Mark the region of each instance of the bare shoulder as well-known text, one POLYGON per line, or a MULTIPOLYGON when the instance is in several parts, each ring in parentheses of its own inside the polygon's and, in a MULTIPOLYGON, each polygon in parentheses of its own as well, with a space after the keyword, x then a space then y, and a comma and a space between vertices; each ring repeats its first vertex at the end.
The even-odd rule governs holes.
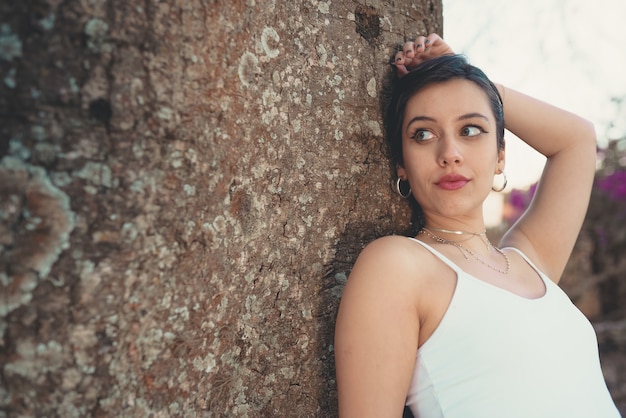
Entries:
POLYGON ((427 276, 427 272, 436 265, 431 253, 413 240, 403 236, 394 236, 378 238, 367 245, 360 254, 353 268, 348 282, 373 281, 387 286, 392 283, 398 286, 406 285, 411 286, 419 285, 420 280, 427 276))
POLYGON ((420 264, 421 260, 427 260, 424 253, 426 249, 407 237, 389 236, 374 241, 367 245, 360 254, 350 274, 342 296, 336 321, 334 343, 340 416, 400 416, 410 382, 417 352, 426 296, 419 296, 425 293, 419 279, 423 274, 420 264))
POLYGON ((430 263, 430 258, 426 255, 427 250, 409 238, 400 236, 388 236, 376 240, 367 245, 360 254, 350 274, 342 295, 336 325, 336 346, 339 351, 353 346, 358 340, 359 350, 367 348, 372 336, 384 336, 383 340, 396 339, 396 346, 409 344, 404 348, 412 347, 413 360, 418 342, 418 335, 421 319, 427 309, 428 305, 424 290, 428 288, 426 282, 436 276, 429 272, 430 268, 423 268, 424 263, 430 263))

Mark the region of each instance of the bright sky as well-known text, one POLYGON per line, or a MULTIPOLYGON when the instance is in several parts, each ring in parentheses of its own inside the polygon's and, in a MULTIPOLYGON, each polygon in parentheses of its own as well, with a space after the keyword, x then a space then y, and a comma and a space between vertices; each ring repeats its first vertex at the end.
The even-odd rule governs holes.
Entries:
MULTIPOLYGON (((626 1, 622 0, 443 0, 444 38, 456 51, 467 55, 471 62, 482 69, 494 80, 586 117, 595 123, 600 145, 606 143, 607 138, 618 138, 626 136, 626 26, 626 1), (616 97, 625 99, 621 109, 610 100, 616 97)), ((507 176, 512 187, 523 188, 536 181, 543 166, 544 159, 508 133, 507 152, 507 176)))

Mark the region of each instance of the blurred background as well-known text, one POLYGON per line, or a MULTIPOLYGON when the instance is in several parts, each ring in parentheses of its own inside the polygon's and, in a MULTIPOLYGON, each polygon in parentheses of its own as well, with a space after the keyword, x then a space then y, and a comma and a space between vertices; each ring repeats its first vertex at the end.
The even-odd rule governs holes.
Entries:
MULTIPOLYGON (((471 2, 460 0, 444 0, 444 37, 457 51, 467 55, 472 63, 483 69, 490 78, 583 116, 595 123, 600 147, 605 149, 610 142, 626 137, 626 78, 622 75, 626 65, 626 27, 622 21, 626 13, 626 2, 619 0, 600 0, 592 2, 580 0, 529 0, 522 2, 504 2, 496 0, 479 0, 471 2)), ((508 190, 525 189, 537 181, 545 160, 511 134, 507 133, 507 162, 508 190)), ((487 215, 491 225, 498 225, 502 218, 503 202, 502 195, 495 194, 491 197, 487 215)))
MULTIPOLYGON (((622 413, 626 414, 626 138, 626 78, 623 74, 626 67, 626 26, 622 23, 626 12, 626 3, 622 0, 527 0, 523 2, 443 0, 444 37, 457 52, 465 54, 492 79, 581 115, 595 123, 598 140, 598 171, 587 217, 562 282, 563 288, 582 311, 591 319, 598 334, 603 369, 607 383, 622 413)), ((529 203, 545 160, 507 131, 507 168, 508 186, 504 193, 492 193, 486 212, 492 238, 496 238, 514 222, 529 203)))

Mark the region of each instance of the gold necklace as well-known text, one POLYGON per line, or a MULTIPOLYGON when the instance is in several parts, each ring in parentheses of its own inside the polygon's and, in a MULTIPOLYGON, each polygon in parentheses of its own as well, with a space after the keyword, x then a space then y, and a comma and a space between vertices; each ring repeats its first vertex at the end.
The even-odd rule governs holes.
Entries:
MULTIPOLYGON (((454 246, 458 248, 466 260, 469 260, 469 256, 473 257, 484 265, 502 274, 508 274, 510 270, 510 261, 507 255, 499 248, 492 245, 484 232, 479 234, 463 231, 452 231, 448 232, 456 235, 469 234, 475 236, 479 236, 485 240, 488 249, 494 248, 493 249, 504 257, 506 263, 506 267, 504 270, 485 261, 474 252, 460 243, 455 241, 445 239, 435 234, 428 228, 424 227, 419 233, 424 233, 436 241, 440 243, 454 246)), ((447 232, 445 229, 441 232, 447 232)))
MULTIPOLYGON (((480 237, 487 247, 489 249, 494 246, 490 242, 486 235, 486 230, 481 231, 483 232, 477 233, 468 231, 458 230, 450 230, 442 228, 438 228, 430 227, 426 228, 430 232, 435 231, 449 234, 458 235, 469 235, 471 236, 459 242, 463 242, 468 240, 475 236, 480 237)), ((457 243, 460 241, 456 241, 457 243)))
POLYGON ((477 233, 468 231, 458 230, 451 230, 440 228, 428 227, 429 230, 434 231, 451 234, 458 235, 466 235, 481 236, 486 234, 486 230, 481 231, 483 232, 477 233))

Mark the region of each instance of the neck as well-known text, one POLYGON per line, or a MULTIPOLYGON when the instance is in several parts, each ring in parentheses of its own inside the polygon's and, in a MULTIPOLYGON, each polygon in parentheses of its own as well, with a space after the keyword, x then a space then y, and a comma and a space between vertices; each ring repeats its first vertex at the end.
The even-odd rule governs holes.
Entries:
POLYGON ((427 218, 424 226, 432 231, 448 235, 479 235, 485 233, 486 229, 482 218, 462 220, 463 219, 451 219, 427 218))
POLYGON ((468 211, 463 214, 446 213, 436 212, 428 210, 424 210, 424 223, 426 227, 460 231, 475 232, 480 232, 486 229, 484 219, 482 208, 481 209, 477 209, 468 211))
POLYGON ((465 231, 448 231, 458 236, 458 235, 469 234, 468 238, 461 240, 453 240, 442 237, 432 232, 428 227, 424 227, 420 233, 420 234, 424 234, 429 238, 440 244, 453 246, 459 249, 466 260, 469 260, 471 256, 484 265, 503 274, 508 274, 511 267, 509 257, 500 249, 492 245, 484 232, 479 234, 465 231), (506 264, 504 268, 503 268, 492 263, 489 259, 478 255, 477 251, 471 249, 464 243, 467 241, 474 240, 475 237, 480 237, 481 240, 486 247, 483 251, 484 257, 489 257, 489 253, 493 250, 502 256, 506 264))
POLYGON ((486 231, 485 229, 479 232, 475 232, 463 230, 455 230, 451 229, 441 228, 430 226, 425 226, 424 228, 428 230, 433 231, 440 233, 454 235, 463 235, 480 236, 485 235, 486 231))
POLYGON ((468 245, 475 248, 476 251, 482 252, 486 250, 487 252, 493 247, 486 234, 486 230, 478 231, 455 230, 451 229, 425 226, 421 232, 425 234, 432 239, 440 243, 447 244, 459 244, 468 245), (477 243, 480 242, 486 247, 480 249, 482 246, 477 243))

